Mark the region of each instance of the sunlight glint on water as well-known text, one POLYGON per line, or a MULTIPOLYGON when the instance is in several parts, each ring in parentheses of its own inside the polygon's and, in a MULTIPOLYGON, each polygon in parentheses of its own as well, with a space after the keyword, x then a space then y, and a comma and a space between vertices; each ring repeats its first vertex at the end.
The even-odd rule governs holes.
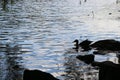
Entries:
MULTIPOLYGON (((0 60, 3 61, 0 66, 0 70, 2 71, 6 70, 6 72, 0 72, 0 79, 2 80, 6 80, 5 76, 6 77, 10 76, 10 80, 14 80, 11 78, 15 78, 14 73, 11 77, 12 71, 10 70, 8 71, 7 69, 12 69, 8 67, 19 66, 18 74, 22 74, 23 68, 33 69, 37 69, 45 71, 50 73, 59 78, 64 80, 68 80, 74 78, 79 78, 79 69, 81 64, 78 60, 74 59, 77 54, 73 53, 69 53, 70 48, 74 47, 72 41, 77 38, 81 40, 81 41, 86 39, 94 40, 110 38, 118 39, 119 41, 120 30, 118 18, 114 16, 111 18, 108 11, 103 11, 106 15, 102 14, 101 10, 105 10, 107 5, 111 5, 115 4, 115 0, 87 0, 87 2, 84 2, 84 0, 81 0, 81 4, 80 5, 80 0, 20 0, 16 1, 10 5, 10 1, 7 5, 5 10, 2 10, 2 4, 0 7, 0 47, 1 51, 0 60), (69 74, 67 73, 71 71, 76 71, 77 76, 71 75, 73 76, 69 76, 69 74), (16 46, 19 48, 17 52, 14 52, 15 48, 14 46, 16 46), (12 63, 14 63, 14 66, 13 65, 12 63), (107 25, 110 24, 109 26, 107 25), (10 57, 12 56, 13 58, 10 57), (2 67, 5 66, 4 68, 2 67)), ((114 7, 113 9, 112 7, 113 11, 114 13, 114 7)))

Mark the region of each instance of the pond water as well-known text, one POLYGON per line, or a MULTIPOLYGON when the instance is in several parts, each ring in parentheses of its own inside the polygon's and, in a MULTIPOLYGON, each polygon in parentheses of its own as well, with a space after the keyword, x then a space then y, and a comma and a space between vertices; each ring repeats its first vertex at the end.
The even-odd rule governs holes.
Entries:
POLYGON ((79 54, 71 50, 73 46, 72 40, 73 41, 78 38, 81 42, 82 41, 86 39, 94 40, 95 41, 101 39, 105 39, 110 38, 120 40, 120 25, 119 21, 120 17, 119 16, 120 12, 118 6, 120 5, 116 4, 116 0, 61 0, 10 0, 7 2, 3 2, 6 0, 0 0, 1 1, 0 8, 0 80, 22 80, 22 74, 24 69, 38 69, 52 74, 56 77, 62 80, 80 80, 78 69, 81 64, 80 61, 75 59, 75 56, 79 54), (74 74, 75 71, 77 75, 74 74))

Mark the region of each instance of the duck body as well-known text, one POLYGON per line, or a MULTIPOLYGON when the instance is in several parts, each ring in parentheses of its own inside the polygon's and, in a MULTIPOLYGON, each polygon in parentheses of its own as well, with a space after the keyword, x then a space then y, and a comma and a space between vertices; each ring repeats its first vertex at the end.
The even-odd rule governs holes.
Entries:
POLYGON ((91 47, 89 45, 93 42, 89 40, 87 39, 85 40, 78 45, 85 51, 91 50, 91 47))

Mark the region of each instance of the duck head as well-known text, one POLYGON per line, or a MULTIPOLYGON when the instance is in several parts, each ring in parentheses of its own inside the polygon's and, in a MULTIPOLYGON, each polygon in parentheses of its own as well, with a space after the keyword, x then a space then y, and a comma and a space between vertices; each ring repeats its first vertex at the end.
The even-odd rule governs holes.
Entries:
POLYGON ((79 41, 80 40, 76 39, 72 42, 76 44, 74 45, 77 46, 79 45, 79 41))
POLYGON ((75 49, 78 53, 79 45, 79 41, 80 40, 76 39, 72 42, 76 44, 73 45, 76 46, 72 49, 75 49))

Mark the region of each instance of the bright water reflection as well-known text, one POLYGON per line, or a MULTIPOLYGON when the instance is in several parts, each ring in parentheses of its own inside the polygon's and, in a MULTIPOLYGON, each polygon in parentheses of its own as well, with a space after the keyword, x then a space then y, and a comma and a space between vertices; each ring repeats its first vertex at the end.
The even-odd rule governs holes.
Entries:
MULTIPOLYGON (((22 73, 23 71, 23 66, 24 68, 33 69, 38 69, 51 73, 55 76, 59 78, 65 80, 63 79, 69 80, 69 78, 73 79, 74 80, 79 80, 79 74, 78 70, 81 63, 75 59, 76 54, 72 53, 74 55, 69 54, 69 48, 73 47, 72 41, 77 38, 80 38, 80 40, 83 40, 87 38, 93 40, 95 40, 109 38, 119 39, 120 29, 119 25, 120 25, 116 19, 110 19, 109 18, 103 19, 103 13, 102 16, 99 10, 101 10, 105 8, 105 4, 109 5, 115 3, 115 0, 110 0, 112 1, 107 0, 105 1, 103 0, 99 1, 101 4, 98 3, 98 0, 87 0, 87 2, 84 2, 84 0, 71 0, 16 0, 12 3, 10 2, 2 4, 0 8, 0 60, 2 61, 0 67, 0 79, 3 80, 9 80, 5 78, 10 76, 10 80, 15 80, 17 79, 13 76, 18 75, 17 80, 21 80, 22 73), (70 74, 70 76, 68 75, 71 70, 77 74, 78 76, 70 74), (108 30, 108 21, 105 20, 109 19, 109 23, 110 25, 108 30), (14 74, 11 77, 10 74, 14 74), (65 76, 65 78, 63 77, 61 76, 65 76)), ((108 14, 108 12, 105 13, 108 14)))

